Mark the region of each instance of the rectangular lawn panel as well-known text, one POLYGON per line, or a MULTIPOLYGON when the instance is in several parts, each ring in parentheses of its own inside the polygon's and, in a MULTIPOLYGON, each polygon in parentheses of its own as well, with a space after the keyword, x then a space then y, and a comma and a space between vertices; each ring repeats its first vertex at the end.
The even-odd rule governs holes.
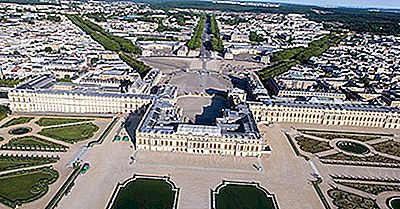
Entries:
POLYGON ((26 157, 6 156, 0 156, 0 171, 4 171, 17 169, 22 168, 29 167, 46 164, 53 163, 57 162, 58 158, 46 157, 26 157))
POLYGON ((300 146, 300 150, 301 149, 306 152, 315 153, 321 152, 333 149, 334 148, 330 146, 328 142, 322 141, 317 140, 306 137, 300 136, 298 137, 295 138, 295 139, 300 146))
POLYGON ((357 140, 363 142, 378 139, 382 137, 378 136, 371 135, 353 134, 340 134, 328 133, 310 132, 303 132, 306 134, 322 138, 330 140, 338 138, 342 138, 349 139, 357 140))
POLYGON ((387 141, 375 144, 372 145, 376 151, 392 155, 399 157, 400 157, 400 142, 394 141, 395 140, 390 140, 388 141, 387 141))
POLYGON ((153 179, 138 179, 129 183, 128 183, 126 187, 121 188, 116 199, 115 200, 114 205, 110 208, 115 209, 153 209, 172 209, 174 202, 175 193, 172 188, 168 183, 163 180, 153 179))
POLYGON ((400 164, 400 161, 398 160, 382 156, 377 154, 369 156, 360 156, 350 155, 342 153, 337 153, 329 155, 325 156, 319 158, 321 159, 328 160, 347 161, 361 162, 378 163, 385 163, 396 164, 400 164))
POLYGON ((99 130, 98 126, 92 123, 85 123, 83 124, 71 125, 56 127, 50 128, 46 128, 39 132, 39 134, 45 136, 49 137, 69 143, 73 144, 74 143, 92 138, 93 137, 95 132, 99 130))
POLYGON ((36 200, 43 196, 47 193, 48 189, 48 185, 52 184, 57 180, 59 175, 57 171, 49 168, 39 168, 41 169, 36 169, 24 171, 21 171, 3 175, 0 176, 0 202, 5 205, 14 208, 19 205, 36 200))
POLYGON ((9 108, 5 106, 1 105, 0 106, 0 121, 6 118, 7 118, 7 117, 11 112, 9 108))
POLYGON ((0 128, 3 128, 15 125, 28 123, 33 119, 35 118, 33 117, 17 117, 19 118, 14 118, 11 120, 2 125, 0 128))
POLYGON ((331 189, 329 190, 328 191, 328 196, 332 199, 332 203, 338 208, 342 209, 355 208, 379 209, 380 207, 376 204, 375 200, 371 199, 372 198, 362 196, 342 190, 338 189, 331 189))
POLYGON ((26 150, 39 150, 37 151, 44 150, 51 150, 49 149, 67 151, 68 147, 63 145, 48 141, 44 139, 34 136, 26 136, 24 137, 14 138, 9 141, 8 143, 1 146, 2 149, 11 150, 19 149, 26 150))
POLYGON ((50 126, 66 124, 73 123, 89 121, 91 121, 95 119, 83 118, 40 118, 39 120, 35 122, 37 124, 44 127, 46 126, 50 126))
POLYGON ((254 186, 248 185, 227 185, 222 188, 216 196, 216 209, 231 209, 235 208, 239 209, 275 209, 273 201, 271 197, 267 197, 265 193, 258 189, 254 186))
POLYGON ((387 192, 389 191, 396 192, 400 192, 400 185, 390 184, 385 184, 367 183, 353 182, 349 182, 335 181, 336 183, 359 190, 376 195, 378 195, 383 192, 387 192))

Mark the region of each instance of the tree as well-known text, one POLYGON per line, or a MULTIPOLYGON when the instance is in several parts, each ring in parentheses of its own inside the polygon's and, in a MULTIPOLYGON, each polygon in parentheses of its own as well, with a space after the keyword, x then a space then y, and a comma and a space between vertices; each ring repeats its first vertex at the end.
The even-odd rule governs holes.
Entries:
POLYGON ((249 36, 249 40, 252 42, 254 42, 259 43, 264 41, 265 40, 262 36, 257 34, 256 32, 252 31, 251 31, 249 36))
POLYGON ((52 52, 52 48, 48 46, 46 47, 45 47, 44 51, 48 53, 51 53, 52 52))
POLYGON ((220 33, 216 19, 214 15, 213 14, 210 18, 211 22, 211 32, 213 35, 213 37, 211 41, 211 48, 213 51, 222 52, 224 48, 223 43, 223 42, 220 37, 220 33))

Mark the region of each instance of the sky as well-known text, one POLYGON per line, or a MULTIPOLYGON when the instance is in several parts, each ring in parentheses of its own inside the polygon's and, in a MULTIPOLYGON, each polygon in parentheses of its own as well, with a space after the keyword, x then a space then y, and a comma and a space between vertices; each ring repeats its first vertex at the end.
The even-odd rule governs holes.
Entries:
POLYGON ((400 0, 251 0, 252 1, 262 2, 281 3, 302 4, 306 5, 310 5, 336 7, 344 7, 365 8, 377 8, 396 9, 400 9, 400 0))

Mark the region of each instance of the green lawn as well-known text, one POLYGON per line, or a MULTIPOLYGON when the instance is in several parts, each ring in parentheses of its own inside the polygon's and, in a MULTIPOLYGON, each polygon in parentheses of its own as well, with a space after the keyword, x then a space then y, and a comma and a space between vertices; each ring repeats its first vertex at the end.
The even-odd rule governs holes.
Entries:
POLYGON ((92 138, 97 131, 100 130, 98 126, 92 123, 83 123, 85 124, 72 125, 62 126, 60 127, 46 128, 39 132, 39 134, 45 136, 49 137, 69 143, 74 143, 92 138))
POLYGON ((395 141, 391 140, 387 141, 375 144, 372 145, 376 151, 392 155, 400 157, 400 142, 395 141))
POLYGON ((383 192, 393 191, 396 192, 400 192, 400 185, 388 184, 377 184, 369 183, 353 182, 349 182, 335 181, 336 183, 349 187, 359 190, 376 195, 378 195, 383 192))
POLYGON ((0 137, 0 141, 3 141, 4 139, 1 135, 0 137))
POLYGON ((362 196, 348 192, 338 189, 331 189, 328 191, 328 195, 332 200, 333 204, 336 206, 340 209, 356 208, 365 209, 379 209, 379 207, 374 200, 367 197, 362 196))
POLYGON ((382 137, 378 135, 368 134, 368 135, 360 133, 360 134, 353 133, 349 133, 337 132, 336 133, 328 132, 314 131, 316 132, 310 131, 300 131, 302 132, 305 134, 306 134, 322 138, 330 140, 338 138, 343 138, 357 140, 363 142, 364 142, 381 138, 382 137))
POLYGON ((17 117, 19 118, 15 118, 7 122, 0 127, 1 128, 3 128, 15 125, 28 123, 29 122, 35 118, 33 117, 17 117))
POLYGON ((320 159, 335 160, 361 162, 380 163, 387 163, 396 164, 400 164, 400 161, 395 159, 389 158, 379 155, 376 154, 371 156, 360 156, 350 155, 342 153, 336 153, 334 154, 333 154, 321 157, 320 159))
POLYGON ((48 189, 48 185, 52 184, 57 180, 59 175, 57 171, 49 168, 41 168, 32 170, 17 172, 0 176, 0 202, 5 205, 14 208, 19 205, 36 200, 43 196, 47 193, 48 189))
POLYGON ((267 197, 265 193, 258 189, 254 186, 246 185, 228 185, 220 189, 219 195, 216 195, 216 208, 219 209, 275 209, 272 198, 271 197, 267 197))
POLYGON ((163 180, 147 179, 139 179, 129 183, 126 187, 121 189, 118 193, 118 195, 115 200, 114 205, 110 208, 115 209, 171 209, 173 205, 174 201, 175 192, 173 192, 171 187, 168 183, 163 180))
POLYGON ((5 106, 0 105, 0 121, 6 118, 11 112, 9 108, 5 106))
POLYGON ((334 148, 330 146, 328 142, 324 141, 315 140, 307 137, 299 136, 300 137, 296 137, 295 139, 300 146, 300 150, 301 149, 306 152, 315 153, 316 153, 332 149, 334 148))
POLYGON ((44 157, 25 157, 5 156, 0 156, 0 171, 3 171, 16 169, 34 166, 52 163, 58 162, 56 158, 44 157))
POLYGON ((34 136, 23 136, 25 137, 14 138, 12 139, 6 144, 1 147, 3 149, 13 149, 10 147, 19 147, 23 149, 27 147, 35 147, 32 149, 28 149, 31 150, 43 150, 40 148, 52 148, 56 149, 56 148, 67 151, 65 150, 69 147, 63 145, 48 141, 44 139, 34 136))
POLYGON ((40 118, 39 120, 34 123, 38 124, 40 126, 50 126, 66 124, 73 123, 88 121, 91 121, 95 119, 76 118, 40 118))

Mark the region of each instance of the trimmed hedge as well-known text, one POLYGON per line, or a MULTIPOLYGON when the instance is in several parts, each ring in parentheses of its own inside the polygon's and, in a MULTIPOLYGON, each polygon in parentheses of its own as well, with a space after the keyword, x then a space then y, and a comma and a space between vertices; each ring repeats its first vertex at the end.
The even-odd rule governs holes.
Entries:
POLYGON ((45 168, 41 168, 23 171, 14 172, 0 176, 0 201, 1 203, 10 207, 15 208, 23 204, 34 201, 44 196, 48 191, 48 186, 54 183, 59 177, 59 173, 51 168, 47 167, 45 168))

